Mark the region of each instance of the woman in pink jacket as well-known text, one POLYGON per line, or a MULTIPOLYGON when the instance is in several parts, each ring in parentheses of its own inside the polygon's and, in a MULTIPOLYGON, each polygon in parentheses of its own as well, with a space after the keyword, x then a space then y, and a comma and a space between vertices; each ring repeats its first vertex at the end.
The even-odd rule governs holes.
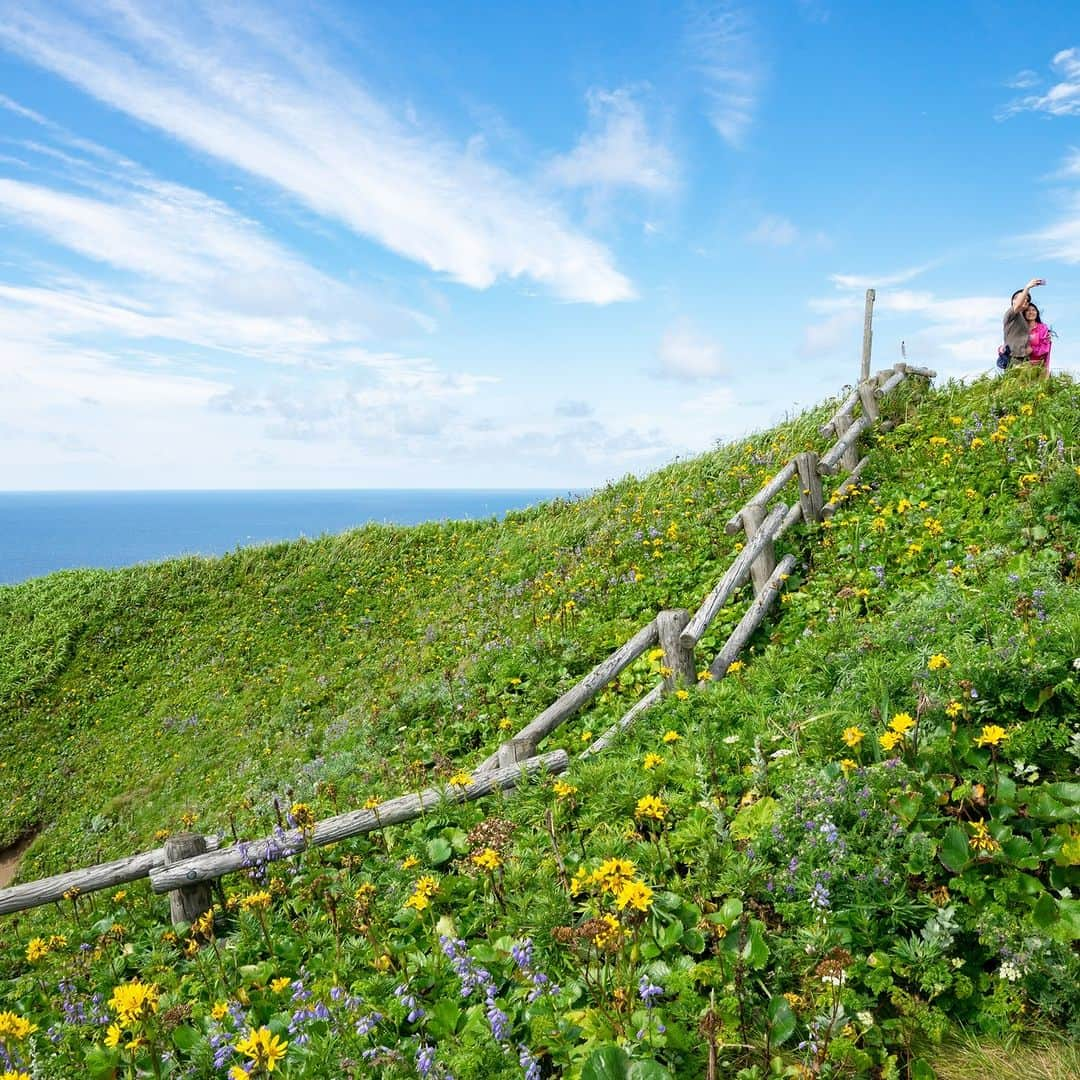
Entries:
POLYGON ((1023 312, 1029 331, 1029 356, 1031 364, 1042 368, 1042 374, 1049 374, 1051 343, 1051 329, 1042 322, 1039 310, 1035 304, 1029 301, 1023 312))

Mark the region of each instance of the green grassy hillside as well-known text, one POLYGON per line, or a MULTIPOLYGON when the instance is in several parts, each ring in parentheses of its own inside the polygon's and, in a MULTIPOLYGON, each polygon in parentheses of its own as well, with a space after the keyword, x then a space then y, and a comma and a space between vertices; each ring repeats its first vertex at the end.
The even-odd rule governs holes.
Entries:
MULTIPOLYGON (((517 794, 431 814, 414 824, 225 880, 216 925, 173 934, 164 901, 143 884, 0 922, 0 1041, 12 1064, 39 1076, 222 1075, 349 1076, 639 1076, 934 1076, 935 1045, 966 1028, 985 1040, 1048 1030, 1075 1037, 1080 864, 1077 704, 1080 659, 1078 389, 1065 377, 1035 383, 1014 372, 1008 378, 926 391, 910 380, 886 404, 896 428, 875 440, 859 492, 822 528, 793 528, 780 545, 800 560, 777 607, 737 669, 711 687, 665 699, 609 751, 517 794)), ((262 836, 290 812, 320 817, 437 783, 476 763, 664 607, 697 607, 738 549, 723 523, 794 452, 828 446, 817 430, 829 404, 760 436, 594 494, 488 522, 363 529, 337 537, 119 571, 66 573, 0 590, 0 761, 7 784, 0 843, 38 833, 21 867, 24 879, 143 849, 181 827, 262 836)), ((650 653, 545 745, 577 752, 658 678, 660 658, 650 653)), ((720 613, 698 650, 702 669, 743 612, 747 591, 720 613)))

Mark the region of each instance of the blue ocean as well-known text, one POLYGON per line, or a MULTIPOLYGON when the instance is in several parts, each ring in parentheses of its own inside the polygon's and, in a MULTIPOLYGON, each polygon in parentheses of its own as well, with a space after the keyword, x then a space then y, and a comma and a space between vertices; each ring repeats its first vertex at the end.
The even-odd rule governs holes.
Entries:
POLYGON ((547 490, 410 490, 87 492, 0 492, 0 584, 11 584, 67 568, 113 568, 191 554, 220 555, 244 546, 341 532, 371 522, 411 525, 429 521, 489 518, 574 492, 547 490))

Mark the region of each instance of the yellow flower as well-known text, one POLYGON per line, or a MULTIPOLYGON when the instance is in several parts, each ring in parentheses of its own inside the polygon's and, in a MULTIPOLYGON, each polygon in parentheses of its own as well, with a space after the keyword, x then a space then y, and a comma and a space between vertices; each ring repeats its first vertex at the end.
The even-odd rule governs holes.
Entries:
POLYGON ((843 758, 839 764, 845 776, 851 772, 858 768, 858 763, 852 759, 848 758, 843 758))
POLYGON ((974 450, 980 449, 985 445, 985 441, 978 437, 974 437, 970 443, 970 448, 974 450))
POLYGON ((363 805, 363 809, 370 810, 374 810, 378 808, 380 804, 380 799, 374 796, 370 796, 365 801, 363 805))
POLYGON ((975 741, 977 746, 981 747, 989 745, 994 747, 998 746, 1008 738, 1008 732, 1003 728, 998 725, 992 724, 983 726, 981 734, 975 741))
POLYGON ((942 524, 939 519, 929 517, 924 520, 924 527, 931 536, 939 536, 944 532, 942 524))
POLYGON ((945 707, 945 712, 948 717, 954 718, 962 714, 964 707, 960 701, 953 700, 945 707))
POLYGON ((663 764, 664 760, 663 756, 652 752, 645 754, 643 765, 644 770, 649 771, 653 769, 659 765, 663 764))
POLYGON ((301 802, 295 802, 290 809, 290 816, 295 824, 295 827, 305 831, 312 829, 314 827, 316 819, 313 811, 308 804, 301 802))
POLYGON ((241 1065, 235 1064, 229 1068, 228 1080, 249 1080, 250 1074, 241 1065))
POLYGON ((124 1025, 130 1026, 158 1011, 158 987, 154 984, 145 984, 136 980, 129 983, 118 985, 114 989, 109 1005, 124 1025))
POLYGON ((929 441, 932 446, 943 446, 948 444, 948 439, 941 436, 932 436, 929 441))
POLYGON ((404 907, 413 909, 420 913, 430 906, 430 900, 424 895, 420 893, 413 893, 405 902, 404 907))
POLYGON ((608 913, 601 917, 602 926, 593 938, 593 944, 597 947, 603 949, 612 947, 618 944, 622 935, 622 926, 618 919, 608 913))
POLYGON ((1 1011, 0 1016, 0 1042, 10 1039, 21 1040, 38 1030, 37 1026, 12 1011, 1 1011))
POLYGON ((893 750, 898 744, 902 743, 904 739, 903 735, 893 731, 887 731, 879 735, 879 741, 882 747, 887 751, 893 750))
POLYGON ((279 993, 288 987, 291 981, 289 977, 285 976, 274 978, 269 985, 273 993, 279 993))
POLYGON ((729 664, 726 670, 726 674, 736 674, 744 670, 746 663, 740 660, 735 660, 729 664))
POLYGON ((45 957, 49 953, 48 943, 43 939, 39 937, 35 937, 27 944, 26 953, 27 961, 34 962, 45 957))
POLYGON ((635 864, 629 860, 618 858, 611 858, 602 863, 600 867, 591 874, 588 880, 597 885, 603 891, 617 894, 634 876, 636 872, 635 864))
POLYGON ((591 875, 583 868, 579 868, 574 874, 571 880, 569 888, 572 895, 578 895, 584 892, 588 885, 591 879, 591 875))
POLYGON ((689 693, 686 689, 680 688, 675 691, 675 697, 679 700, 685 700, 689 698, 689 693))
POLYGON ((922 552, 923 548, 921 544, 914 542, 908 544, 906 551, 907 555, 911 557, 922 552))
POLYGON ((911 501, 905 498, 901 498, 898 502, 896 509, 897 513, 902 514, 909 510, 913 505, 911 501))
MULTIPOLYGON (((211 1016, 216 1021, 222 1021, 229 1013, 229 1008, 227 1003, 219 1002, 214 1004, 211 1010, 211 1016)), ((287 985, 289 980, 285 980, 287 985)))
POLYGON ((647 795, 637 801, 634 817, 639 819, 646 818, 662 821, 664 820, 669 808, 658 796, 647 795))
POLYGON ((466 787, 473 783, 473 777, 467 771, 461 770, 450 777, 448 783, 453 786, 466 787))
POLYGON ((414 856, 410 855, 403 860, 400 867, 404 870, 409 870, 419 865, 419 860, 414 856))
POLYGON ((616 898, 616 906, 620 911, 630 906, 639 911, 643 912, 648 911, 652 904, 653 890, 647 885, 639 881, 631 881, 620 890, 616 898))
POLYGON ((180 816, 181 824, 187 829, 192 828, 198 820, 198 814, 190 811, 186 811, 180 816))
POLYGON ((989 834, 988 828, 982 818, 978 822, 970 822, 974 834, 969 840, 969 846, 977 852, 991 854, 1002 849, 1000 843, 989 834))
POLYGON ((713 680, 713 676, 710 670, 706 669, 698 672, 697 675, 699 681, 709 681, 713 680))
POLYGON ((670 744, 680 740, 682 738, 681 734, 674 730, 669 730, 663 735, 662 740, 665 744, 670 744))
POLYGON ((112 1022, 108 1027, 104 1043, 106 1047, 113 1048, 117 1047, 122 1037, 122 1028, 117 1024, 112 1022))
POLYGON ((903 735, 915 725, 915 721, 907 712, 902 712, 893 716, 889 724, 889 728, 898 734, 903 735))
POLYGON ((266 910, 270 905, 272 900, 271 894, 266 891, 258 891, 241 898, 238 903, 242 910, 249 911, 251 910, 258 911, 266 910))
POLYGON ((499 720, 498 726, 499 730, 509 730, 513 725, 512 720, 508 717, 504 717, 499 720))
POLYGON ((591 730, 588 730, 581 733, 580 740, 583 743, 588 743, 593 739, 593 734, 591 730))
POLYGON ((553 790, 557 798, 562 799, 569 799, 578 792, 578 788, 575 786, 557 779, 553 785, 553 790))
POLYGON ((125 899, 127 895, 126 890, 119 890, 113 894, 112 901, 115 903, 120 903, 125 899))
POLYGON ((256 1067, 263 1068, 268 1073, 273 1072, 279 1062, 286 1054, 288 1043, 283 1041, 266 1027, 262 1027, 251 1032, 247 1038, 237 1043, 236 1050, 250 1059, 256 1067))
POLYGON ((471 859, 474 865, 482 869, 492 872, 497 869, 502 865, 502 860, 498 852, 490 846, 479 852, 472 854, 471 859))
POLYGON ((951 662, 942 654, 934 654, 928 661, 927 665, 929 670, 934 671, 951 668, 951 662))
POLYGON ((844 743, 851 748, 855 748, 859 746, 865 737, 865 732, 856 726, 850 726, 844 729, 842 736, 844 743))
POLYGON ((384 953, 373 960, 373 966, 379 973, 384 973, 390 969, 392 961, 389 954, 384 953))
POLYGON ((1019 408, 1020 415, 1031 416, 1033 413, 1033 406, 1029 403, 1024 403, 1019 408))

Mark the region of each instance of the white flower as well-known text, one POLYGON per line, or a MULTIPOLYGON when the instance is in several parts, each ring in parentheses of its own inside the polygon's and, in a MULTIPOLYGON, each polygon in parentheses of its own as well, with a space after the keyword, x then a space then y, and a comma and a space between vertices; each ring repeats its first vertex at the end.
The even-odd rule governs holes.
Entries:
POLYGON ((999 971, 999 978, 1014 982, 1018 981, 1022 975, 1022 971, 1016 964, 1007 960, 1002 962, 999 971))

